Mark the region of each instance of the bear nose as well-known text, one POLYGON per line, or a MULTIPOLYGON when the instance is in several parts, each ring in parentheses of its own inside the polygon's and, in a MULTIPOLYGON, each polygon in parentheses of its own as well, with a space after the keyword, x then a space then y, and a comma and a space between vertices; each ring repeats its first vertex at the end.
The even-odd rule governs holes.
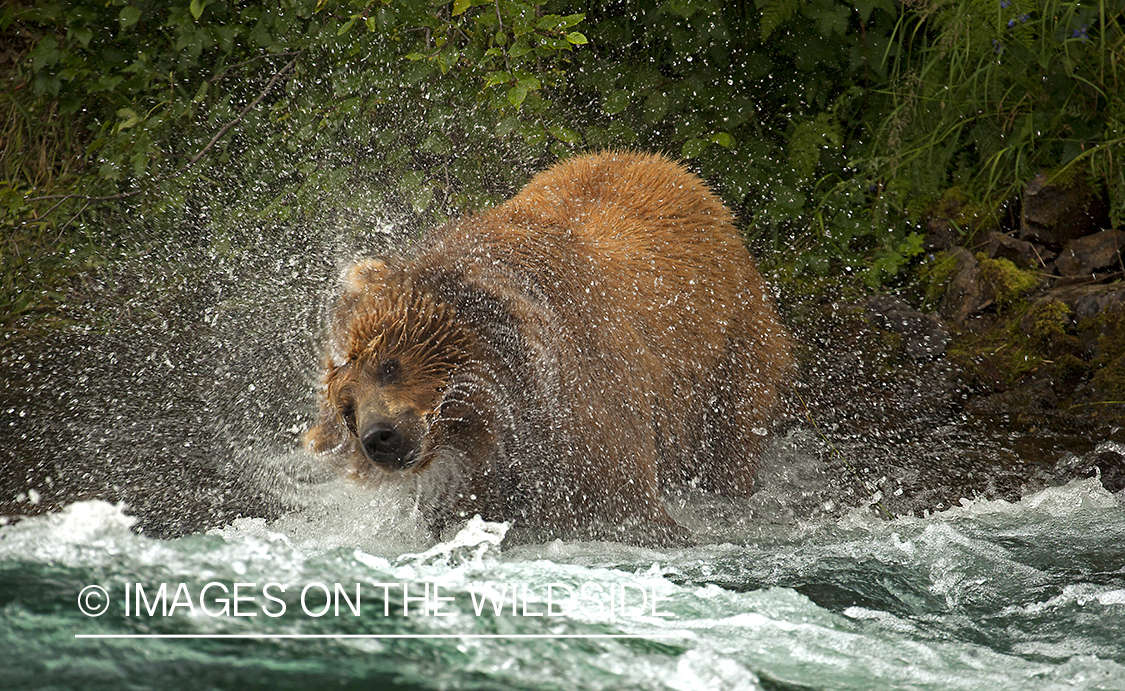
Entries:
POLYGON ((403 467, 406 454, 406 448, 405 437, 394 426, 384 422, 377 422, 365 428, 360 437, 362 447, 367 458, 377 464, 389 467, 403 467))

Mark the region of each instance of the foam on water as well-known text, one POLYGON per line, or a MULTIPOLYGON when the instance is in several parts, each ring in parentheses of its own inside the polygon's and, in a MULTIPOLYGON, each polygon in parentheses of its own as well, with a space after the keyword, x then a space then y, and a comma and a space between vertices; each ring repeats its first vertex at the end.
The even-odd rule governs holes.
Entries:
POLYGON ((161 541, 135 533, 123 506, 94 501, 75 503, 59 514, 30 518, 0 529, 0 669, 17 670, 7 683, 21 688, 62 685, 194 688, 210 680, 258 680, 281 688, 378 680, 412 688, 755 689, 759 688, 1046 689, 1125 689, 1125 507, 1093 478, 1036 493, 1019 502, 971 501, 931 516, 878 520, 863 511, 806 528, 790 538, 659 551, 611 543, 557 542, 497 550, 507 526, 475 520, 449 542, 408 552, 370 517, 388 509, 363 492, 353 496, 352 515, 243 519, 210 534, 161 541), (285 587, 286 615, 248 617, 193 615, 124 616, 121 603, 101 617, 87 617, 76 609, 77 592, 87 584, 103 584, 118 599, 125 584, 181 583, 192 593, 212 582, 259 584, 246 607, 269 607, 259 588, 269 581, 285 587), (258 640, 75 640, 75 633, 193 633, 197 634, 457 634, 470 638, 258 640), (298 611, 301 585, 363 583, 363 615, 309 616, 298 611), (403 593, 374 583, 409 584, 412 598, 430 586, 447 595, 446 616, 397 616, 403 593), (479 638, 483 635, 628 634, 639 638, 479 638), (597 596, 623 592, 622 610, 597 596), (564 616, 531 616, 551 608, 564 616), (519 590, 518 608, 504 598, 519 590), (326 530, 342 520, 346 529, 326 530))

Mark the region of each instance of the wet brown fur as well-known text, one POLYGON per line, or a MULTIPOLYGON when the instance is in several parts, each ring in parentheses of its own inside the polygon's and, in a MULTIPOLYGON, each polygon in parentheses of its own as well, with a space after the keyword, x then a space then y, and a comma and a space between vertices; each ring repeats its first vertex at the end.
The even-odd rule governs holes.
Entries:
POLYGON ((320 421, 306 436, 313 451, 329 453, 359 480, 410 484, 435 533, 472 514, 524 524, 534 540, 575 535, 613 536, 613 528, 632 523, 655 528, 674 526, 661 504, 661 488, 689 484, 722 494, 744 496, 752 490, 755 461, 776 402, 778 383, 789 367, 789 338, 777 322, 773 304, 727 210, 699 179, 660 156, 609 152, 570 159, 536 176, 517 196, 499 207, 439 228, 404 257, 362 262, 351 269, 330 328, 320 421), (393 420, 421 450, 417 465, 393 473, 374 466, 363 457, 346 414, 357 406, 393 420), (390 358, 400 367, 392 381, 379 371, 390 358))

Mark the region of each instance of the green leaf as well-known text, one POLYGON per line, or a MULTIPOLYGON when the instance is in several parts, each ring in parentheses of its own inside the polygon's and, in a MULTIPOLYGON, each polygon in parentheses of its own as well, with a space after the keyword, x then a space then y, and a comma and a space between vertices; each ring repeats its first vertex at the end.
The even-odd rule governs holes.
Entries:
POLYGON ((205 79, 200 85, 195 95, 192 100, 193 103, 198 103, 202 102, 208 92, 209 88, 209 82, 205 79))
POLYGON ((875 5, 874 0, 853 0, 853 5, 859 14, 860 22, 866 23, 875 5))
POLYGON ((571 50, 573 46, 564 38, 557 38, 544 36, 537 37, 539 45, 536 50, 537 54, 543 57, 551 55, 552 51, 571 50))
POLYGON ((548 14, 541 17, 536 24, 536 28, 542 31, 558 31, 562 29, 566 26, 562 16, 555 14, 548 14))
POLYGON ((470 8, 472 4, 471 0, 454 0, 452 12, 452 16, 457 16, 462 14, 470 8))
POLYGON ((767 40, 772 33, 782 24, 791 19, 801 6, 801 0, 763 0, 758 3, 761 10, 761 36, 763 41, 767 40))
POLYGON ((643 114, 644 119, 648 124, 653 125, 663 120, 667 112, 668 106, 668 100, 667 95, 660 91, 656 91, 649 95, 645 102, 643 114))
POLYGON ((576 145, 581 142, 581 137, 578 133, 571 129, 561 125, 551 125, 546 128, 552 136, 559 140, 569 144, 576 145))
POLYGON ((197 20, 201 18, 205 5, 204 0, 191 0, 189 7, 189 9, 193 17, 197 20))
POLYGON ((512 115, 504 118, 499 122, 495 130, 497 135, 501 137, 504 137, 519 128, 520 122, 517 116, 512 115))
POLYGON ((336 33, 337 36, 340 36, 348 32, 355 22, 359 17, 359 15, 353 15, 343 24, 339 27, 336 33))
POLYGON ((116 114, 122 121, 117 126, 117 131, 123 131, 136 125, 140 120, 138 115, 133 109, 125 107, 117 110, 116 114))
POLYGON ((632 91, 622 89, 615 92, 603 98, 602 105, 602 110, 609 115, 615 115, 626 109, 630 104, 632 97, 632 91))
POLYGON ((801 123, 795 129, 788 143, 789 162, 793 171, 802 178, 808 178, 812 176, 817 167, 822 149, 840 147, 842 136, 839 123, 827 112, 819 114, 815 119, 801 123))
POLYGON ((452 144, 449 138, 445 135, 439 132, 431 132, 423 142, 420 148, 423 151, 440 155, 448 155, 452 150, 452 144))
POLYGON ((90 28, 79 27, 77 28, 72 28, 70 31, 74 38, 79 41, 84 48, 88 48, 90 42, 93 36, 93 32, 90 28))
POLYGON ((546 134, 543 128, 537 124, 529 123, 525 123, 520 128, 519 133, 525 142, 533 146, 539 146, 543 144, 546 134))
POLYGON ((511 80, 511 75, 505 71, 491 72, 485 80, 485 87, 491 87, 500 84, 506 83, 511 80))
POLYGON ((519 78, 519 83, 524 84, 528 91, 537 90, 541 88, 541 83, 539 79, 533 75, 526 75, 519 78))
POLYGON ((127 5, 120 10, 119 17, 122 28, 126 28, 138 22, 141 16, 141 10, 131 5, 127 5))
POLYGON ((114 90, 125 78, 118 75, 101 75, 94 84, 88 87, 89 91, 94 93, 114 90))
POLYGON ((733 147, 734 143, 733 137, 728 132, 717 132, 708 137, 709 140, 725 148, 729 149, 733 147))
POLYGON ((133 155, 130 160, 133 167, 133 175, 136 177, 141 177, 144 173, 147 167, 149 159, 147 152, 140 152, 133 155))
POLYGON ((418 188, 414 196, 412 201, 415 211, 419 213, 425 212, 431 206, 434 195, 433 185, 427 184, 418 188))
POLYGON ((711 142, 698 138, 693 138, 685 141, 681 149, 681 157, 684 159, 692 159, 699 155, 709 146, 711 142))
POLYGON ((508 91, 508 99, 511 104, 517 108, 519 108, 525 100, 528 93, 528 89, 524 82, 520 81, 508 91))
POLYGON ((843 35, 846 31, 848 18, 850 14, 850 8, 843 6, 835 6, 816 12, 818 31, 822 37, 828 37, 834 34, 843 35))
POLYGON ((566 35, 566 39, 570 44, 577 45, 583 45, 588 43, 587 39, 582 33, 578 32, 571 32, 566 35))
POLYGON ((32 59, 32 72, 39 72, 44 66, 57 64, 60 56, 57 39, 52 35, 48 34, 39 41, 29 55, 32 59))

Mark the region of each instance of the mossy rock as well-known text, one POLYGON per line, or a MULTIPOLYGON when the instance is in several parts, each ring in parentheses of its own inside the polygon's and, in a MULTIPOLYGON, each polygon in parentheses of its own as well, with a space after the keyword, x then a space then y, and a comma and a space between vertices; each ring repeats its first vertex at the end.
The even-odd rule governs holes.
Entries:
POLYGON ((992 259, 983 253, 978 253, 976 257, 979 268, 978 280, 991 289, 994 303, 999 311, 1008 307, 1020 298, 1034 290, 1038 284, 1038 277, 1034 272, 1022 270, 1009 260, 1002 258, 992 259))
POLYGON ((957 258, 949 252, 941 251, 930 257, 918 267, 918 278, 923 291, 922 305, 924 309, 934 309, 940 302, 948 288, 958 266, 957 258))
POLYGON ((1060 336, 1066 334, 1071 324, 1072 309, 1065 303, 1056 299, 1048 299, 1035 302, 1030 306, 1020 321, 1020 330, 1026 335, 1036 339, 1048 340, 1053 336, 1060 336))
POLYGON ((1096 317, 1081 320, 1078 328, 1086 333, 1096 333, 1095 352, 1090 364, 1094 371, 1091 381, 1091 397, 1097 401, 1125 401, 1125 313, 1117 311, 1099 313, 1096 317))

